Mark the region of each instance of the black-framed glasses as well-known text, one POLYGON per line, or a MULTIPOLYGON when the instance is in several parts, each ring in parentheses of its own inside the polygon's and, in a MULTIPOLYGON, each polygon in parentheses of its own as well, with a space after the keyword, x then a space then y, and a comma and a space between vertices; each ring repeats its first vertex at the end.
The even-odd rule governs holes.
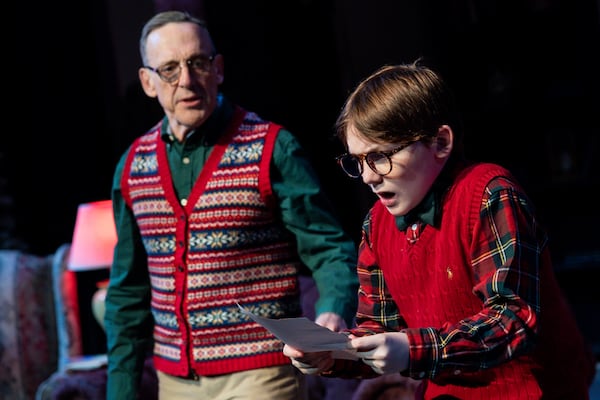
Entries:
POLYGON ((389 151, 379 151, 360 154, 354 154, 346 153, 336 157, 336 161, 347 175, 353 178, 360 178, 363 172, 363 162, 365 161, 372 171, 381 176, 384 176, 390 173, 393 167, 391 156, 418 141, 422 138, 417 138, 395 148, 389 151))
MULTIPOLYGON (((155 68, 148 66, 143 67, 154 72, 164 81, 168 83, 175 83, 180 77, 182 69, 182 62, 170 62, 155 68)), ((213 59, 214 61, 215 56, 198 55, 184 61, 188 68, 198 74, 205 74, 210 72, 213 59)))

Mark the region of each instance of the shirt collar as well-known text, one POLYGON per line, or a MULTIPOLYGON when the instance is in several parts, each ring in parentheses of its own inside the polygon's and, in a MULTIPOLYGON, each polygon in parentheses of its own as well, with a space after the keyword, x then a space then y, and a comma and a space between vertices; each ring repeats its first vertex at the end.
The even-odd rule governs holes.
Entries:
POLYGON ((429 225, 434 226, 438 216, 439 201, 437 201, 437 197, 434 189, 432 188, 418 206, 405 215, 396 217, 395 219, 397 228, 402 231, 406 230, 411 225, 417 222, 422 222, 429 225))
POLYGON ((399 230, 404 231, 413 224, 419 222, 436 227, 440 225, 443 197, 452 184, 455 174, 458 169, 451 165, 447 165, 438 177, 422 201, 412 210, 405 215, 401 216, 395 218, 396 225, 399 230))

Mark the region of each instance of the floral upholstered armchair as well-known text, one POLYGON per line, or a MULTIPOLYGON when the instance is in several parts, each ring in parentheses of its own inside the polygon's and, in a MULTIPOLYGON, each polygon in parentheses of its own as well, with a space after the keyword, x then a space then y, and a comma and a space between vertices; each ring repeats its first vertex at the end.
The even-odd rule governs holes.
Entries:
POLYGON ((63 364, 67 358, 81 352, 81 343, 77 317, 77 302, 74 278, 64 266, 63 258, 68 250, 68 245, 64 245, 55 254, 43 257, 29 254, 16 250, 0 250, 0 336, 0 398, 19 400, 33 399, 39 385, 63 364), (67 330, 60 327, 65 325, 73 327, 67 330))

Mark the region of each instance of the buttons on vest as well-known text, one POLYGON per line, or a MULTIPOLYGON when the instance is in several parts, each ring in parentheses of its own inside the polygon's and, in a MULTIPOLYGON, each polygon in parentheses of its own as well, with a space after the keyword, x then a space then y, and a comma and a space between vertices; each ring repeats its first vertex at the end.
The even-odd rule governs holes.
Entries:
POLYGON ((186 206, 188 201, 187 199, 182 199, 181 198, 180 203, 182 206, 186 206))
POLYGON ((183 157, 182 161, 184 165, 185 164, 186 165, 190 163, 190 158, 188 157, 183 157))

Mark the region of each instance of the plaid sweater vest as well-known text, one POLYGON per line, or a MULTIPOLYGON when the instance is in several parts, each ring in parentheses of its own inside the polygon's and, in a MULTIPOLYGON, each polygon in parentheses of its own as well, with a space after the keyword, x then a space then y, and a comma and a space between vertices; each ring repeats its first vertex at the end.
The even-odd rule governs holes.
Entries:
POLYGON ((297 278, 299 264, 295 249, 295 243, 273 213, 269 167, 275 139, 280 126, 261 120, 257 115, 238 108, 232 125, 223 139, 214 147, 184 207, 179 203, 172 186, 165 145, 160 136, 160 125, 136 140, 129 155, 122 185, 126 201, 130 204, 138 224, 146 251, 152 292, 151 307, 154 318, 154 362, 158 370, 175 376, 187 376, 193 373, 203 376, 223 374, 269 366, 289 364, 289 359, 282 354, 283 344, 267 331, 242 314, 236 305, 237 301, 265 318, 297 317, 301 314, 297 278))
MULTIPOLYGON (((370 232, 371 242, 391 294, 409 328, 442 326, 456 323, 465 317, 476 314, 482 309, 482 302, 473 292, 474 280, 470 260, 471 231, 478 220, 484 188, 493 177, 504 176, 516 182, 507 170, 494 164, 476 164, 461 172, 444 200, 442 213, 441 230, 426 225, 416 242, 411 243, 407 235, 396 228, 394 217, 378 202, 373 207, 371 225, 374 229, 370 232)), ((559 399, 585 399, 588 394, 576 391, 586 387, 585 381, 590 379, 590 360, 583 351, 585 345, 553 274, 547 247, 539 264, 541 309, 546 311, 539 315, 539 342, 533 352, 496 367, 473 373, 463 372, 456 376, 445 375, 427 382, 424 399, 433 399, 441 395, 450 395, 454 398, 474 400, 559 399), (547 310, 555 310, 551 315, 547 310)))

